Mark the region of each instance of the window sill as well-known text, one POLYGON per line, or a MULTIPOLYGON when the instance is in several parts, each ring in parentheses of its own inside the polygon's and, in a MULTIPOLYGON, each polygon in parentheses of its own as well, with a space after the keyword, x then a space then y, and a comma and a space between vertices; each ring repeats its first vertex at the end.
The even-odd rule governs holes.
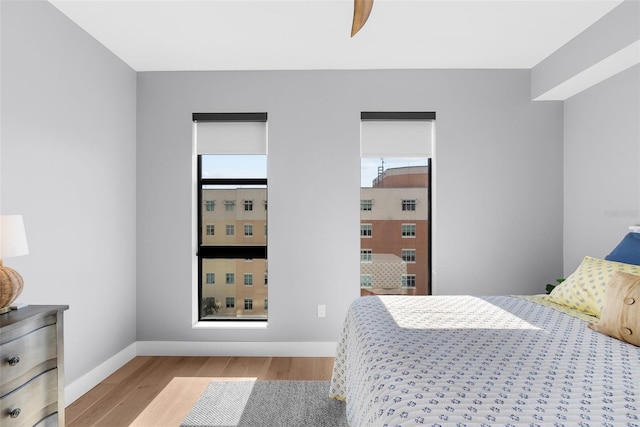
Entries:
POLYGON ((268 326, 268 322, 258 322, 250 321, 252 322, 236 321, 197 321, 192 327, 192 329, 266 329, 268 326))

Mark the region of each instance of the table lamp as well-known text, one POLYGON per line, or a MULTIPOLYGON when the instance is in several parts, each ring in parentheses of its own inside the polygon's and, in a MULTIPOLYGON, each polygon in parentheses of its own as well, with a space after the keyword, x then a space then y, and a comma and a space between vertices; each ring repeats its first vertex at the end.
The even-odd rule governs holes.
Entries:
POLYGON ((10 311, 10 306, 21 293, 23 288, 23 280, 20 274, 16 271, 3 265, 3 258, 19 256, 28 254, 28 249, 23 219, 22 215, 2 215, 0 218, 0 315, 10 311))

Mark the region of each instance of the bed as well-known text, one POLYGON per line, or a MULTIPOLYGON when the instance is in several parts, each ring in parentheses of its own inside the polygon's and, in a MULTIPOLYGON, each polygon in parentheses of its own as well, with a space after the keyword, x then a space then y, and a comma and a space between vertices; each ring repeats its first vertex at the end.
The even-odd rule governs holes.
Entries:
MULTIPOLYGON (((368 296, 357 299, 349 308, 338 344, 329 395, 346 402, 349 426, 481 425, 640 426, 640 347, 622 339, 613 338, 602 331, 607 313, 619 317, 620 309, 598 294, 603 304, 594 304, 600 309, 599 316, 557 302, 560 292, 554 296, 521 297, 509 296, 368 296)), ((635 293, 640 291, 640 266, 625 264, 621 267, 609 261, 590 259, 587 267, 587 257, 578 270, 563 283, 568 288, 574 286, 578 276, 602 275, 602 293, 613 278, 626 280, 635 293)), ((635 311, 623 322, 640 322, 640 311, 635 311)), ((581 290, 576 305, 584 304, 581 290)), ((640 310, 640 297, 638 303, 630 308, 640 310)), ((584 288, 594 288, 589 281, 584 288)))

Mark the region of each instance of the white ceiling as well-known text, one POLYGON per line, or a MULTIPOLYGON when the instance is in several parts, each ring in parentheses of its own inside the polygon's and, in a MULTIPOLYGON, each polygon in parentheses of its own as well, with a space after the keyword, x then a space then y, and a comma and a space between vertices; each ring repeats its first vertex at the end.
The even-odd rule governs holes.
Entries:
POLYGON ((109 0, 49 0, 52 4, 137 71, 192 70, 265 70, 475 68, 531 68, 618 5, 622 0, 502 0, 494 1, 472 0, 375 0, 369 20, 355 37, 350 37, 353 8, 353 0, 210 0, 188 1, 148 0, 137 1, 109 0))

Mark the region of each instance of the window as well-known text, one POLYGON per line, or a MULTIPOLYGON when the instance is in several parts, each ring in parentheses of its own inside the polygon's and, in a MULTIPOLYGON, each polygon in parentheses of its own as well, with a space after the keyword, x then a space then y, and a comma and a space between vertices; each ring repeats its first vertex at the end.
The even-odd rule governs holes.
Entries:
POLYGON ((414 199, 403 199, 402 202, 402 211, 415 211, 416 209, 416 200, 414 199))
POLYGON ((402 249, 402 260, 409 263, 415 263, 416 261, 416 250, 414 249, 402 249))
POLYGON ((403 238, 414 237, 416 236, 416 224, 402 224, 401 227, 401 234, 403 238))
POLYGON ((214 236, 215 234, 215 226, 210 224, 207 224, 206 227, 206 235, 209 236, 214 236))
POLYGON ((253 310, 253 299, 251 298, 245 298, 244 301, 244 309, 249 311, 253 310))
POLYGON ((261 303, 253 308, 253 301, 261 301, 267 298, 268 287, 254 286, 253 277, 262 277, 267 272, 267 237, 261 233, 256 234, 256 230, 267 230, 267 113, 193 113, 193 124, 196 154, 197 201, 194 205, 198 210, 197 214, 198 246, 195 255, 198 261, 198 297, 201 301, 214 297, 221 307, 212 311, 200 311, 198 320, 217 321, 231 320, 252 321, 264 321, 268 317, 261 303), (217 274, 219 280, 224 286, 205 286, 208 273, 217 274), (238 312, 234 309, 235 302, 226 298, 234 294, 239 299, 238 308, 247 300, 250 307, 238 312), (208 235, 216 229, 206 226, 214 224, 218 227, 217 235, 208 235), (256 209, 256 203, 264 203, 265 209, 256 209), (224 206, 215 210, 215 201, 224 206))
POLYGON ((206 284, 215 284, 215 273, 206 273, 206 284))
POLYGON ((267 286, 268 286, 268 274, 266 271, 264 274, 264 285, 267 286))
POLYGON ((360 286, 364 288, 371 288, 372 286, 372 275, 368 274, 362 274, 361 277, 360 282, 360 286))
POLYGON ((268 310, 268 299, 265 298, 264 301, 264 309, 267 310, 268 310))
POLYGON ((371 211, 373 202, 371 199, 361 199, 360 204, 360 210, 363 211, 371 211))
POLYGON ((235 308, 235 298, 233 297, 226 297, 226 308, 235 308))
POLYGON ((434 145, 436 113, 432 112, 361 112, 360 133, 360 222, 361 248, 360 281, 361 295, 368 295, 365 289, 369 284, 369 275, 372 285, 400 287, 401 276, 405 293, 413 295, 427 295, 431 293, 431 212, 432 156, 434 145), (375 200, 376 209, 372 211, 372 205, 375 200), (371 224, 371 235, 366 224, 371 224), (368 254, 375 251, 375 256, 368 254))
POLYGON ((402 287, 405 288, 415 288, 416 284, 416 275, 414 274, 403 274, 402 277, 402 287))

